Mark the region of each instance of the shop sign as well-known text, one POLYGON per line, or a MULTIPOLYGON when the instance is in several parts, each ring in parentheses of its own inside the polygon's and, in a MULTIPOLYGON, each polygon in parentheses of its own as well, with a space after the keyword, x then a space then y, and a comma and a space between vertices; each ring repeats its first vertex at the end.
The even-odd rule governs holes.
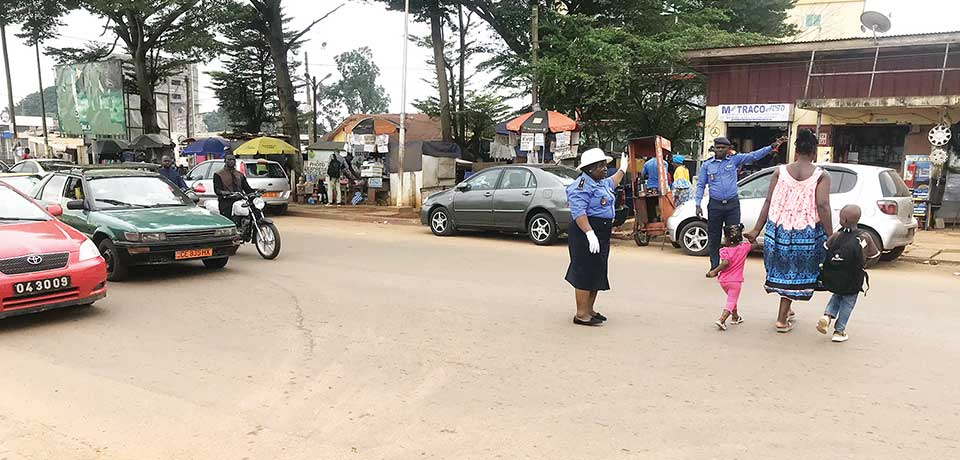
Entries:
POLYGON ((375 178, 371 178, 367 179, 367 183, 368 187, 373 188, 378 188, 376 189, 382 188, 383 184, 383 178, 381 177, 373 177, 375 178))
POLYGON ((719 106, 719 120, 726 122, 790 122, 793 104, 726 104, 719 106))

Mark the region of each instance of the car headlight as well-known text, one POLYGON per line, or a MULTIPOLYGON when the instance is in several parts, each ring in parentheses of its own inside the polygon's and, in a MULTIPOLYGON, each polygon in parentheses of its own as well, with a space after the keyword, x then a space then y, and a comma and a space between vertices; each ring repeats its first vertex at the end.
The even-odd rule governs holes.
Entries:
POLYGON ((166 237, 165 233, 144 233, 128 232, 124 233, 124 237, 127 241, 136 242, 156 242, 165 241, 166 237))
POLYGON ((79 252, 79 261, 81 262, 99 257, 101 255, 97 247, 91 240, 88 239, 80 245, 79 252))
POLYGON ((262 210, 264 209, 266 205, 265 201, 262 198, 258 197, 253 200, 253 204, 257 209, 262 210))
POLYGON ((228 236, 233 236, 237 234, 237 228, 232 226, 230 227, 219 228, 215 230, 215 236, 219 237, 228 236))

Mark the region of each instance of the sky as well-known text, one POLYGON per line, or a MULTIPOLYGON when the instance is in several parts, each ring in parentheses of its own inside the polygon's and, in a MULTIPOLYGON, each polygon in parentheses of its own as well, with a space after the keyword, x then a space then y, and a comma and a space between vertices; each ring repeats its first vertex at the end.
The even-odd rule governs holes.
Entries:
MULTIPOLYGON (((378 83, 384 87, 391 100, 390 108, 393 113, 400 111, 403 31, 403 13, 386 10, 382 3, 362 0, 284 0, 286 11, 292 18, 291 28, 300 28, 345 1, 346 5, 310 31, 305 38, 309 40, 302 50, 309 55, 310 72, 319 79, 331 73, 330 83, 338 78, 334 58, 338 54, 363 46, 370 47, 381 74, 378 83)), ((905 34, 960 30, 960 0, 867 0, 868 7, 892 14, 893 27, 889 34, 905 34)), ((33 49, 23 46, 22 41, 13 35, 19 30, 14 26, 7 29, 8 46, 15 101, 38 90, 37 67, 33 49)), ((51 46, 77 46, 87 40, 105 41, 113 38, 100 36, 101 28, 99 19, 83 12, 74 12, 67 17, 59 39, 47 44, 51 46)), ((435 91, 425 80, 431 77, 433 70, 427 63, 431 51, 411 45, 409 50, 407 110, 415 111, 410 104, 414 100, 431 96, 435 91)), ((209 87, 209 79, 203 72, 219 69, 219 60, 201 65, 200 96, 201 112, 215 110, 218 102, 209 87)), ((54 60, 41 55, 41 70, 44 86, 51 86, 54 82, 54 60)), ((422 36, 429 34, 429 26, 411 21, 409 33, 422 36)), ((6 106, 6 80, 0 71, 0 106, 6 106)))

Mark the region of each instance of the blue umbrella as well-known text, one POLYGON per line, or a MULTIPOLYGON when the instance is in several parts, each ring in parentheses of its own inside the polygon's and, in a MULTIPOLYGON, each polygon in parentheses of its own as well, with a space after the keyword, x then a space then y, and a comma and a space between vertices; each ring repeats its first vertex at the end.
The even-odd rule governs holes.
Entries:
POLYGON ((199 139, 182 149, 180 154, 197 155, 222 155, 231 150, 231 145, 226 139, 219 137, 208 137, 199 139))

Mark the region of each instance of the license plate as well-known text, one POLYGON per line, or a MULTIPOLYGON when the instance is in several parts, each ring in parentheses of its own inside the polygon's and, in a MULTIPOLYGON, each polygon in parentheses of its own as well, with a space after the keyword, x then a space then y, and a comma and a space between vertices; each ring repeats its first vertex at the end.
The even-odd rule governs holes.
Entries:
POLYGON ((13 290, 14 297, 32 296, 50 292, 54 292, 70 288, 71 284, 71 280, 69 276, 62 276, 60 277, 14 283, 13 290))
POLYGON ((205 248, 201 249, 195 249, 176 251, 175 254, 175 259, 178 260, 199 258, 212 256, 213 252, 212 248, 205 248))
POLYGON ((279 192, 266 192, 262 194, 262 197, 267 198, 275 198, 279 197, 279 192))

